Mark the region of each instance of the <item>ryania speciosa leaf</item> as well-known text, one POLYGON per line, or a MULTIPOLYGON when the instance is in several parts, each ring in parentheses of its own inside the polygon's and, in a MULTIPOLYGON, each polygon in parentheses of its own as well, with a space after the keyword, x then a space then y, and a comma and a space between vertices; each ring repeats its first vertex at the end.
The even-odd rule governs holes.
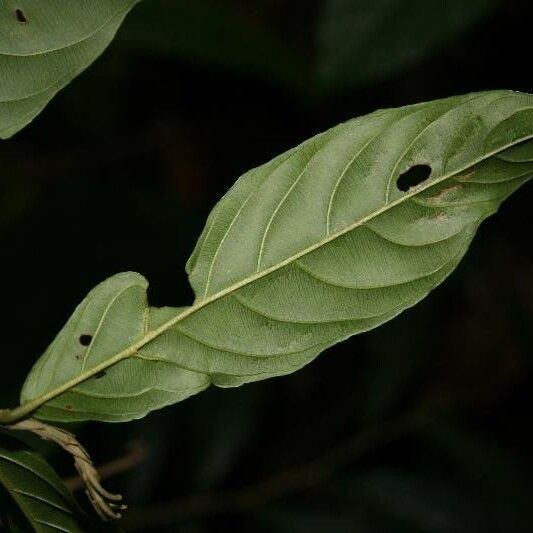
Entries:
POLYGON ((35 118, 59 90, 64 87, 95 60, 105 49, 111 41, 127 13, 140 0, 86 0, 82 2, 61 0, 3 0, 0 4, 0 138, 7 138, 15 134, 35 118))
POLYGON ((33 412, 42 419, 65 421, 83 420, 124 421, 140 417, 152 410, 184 399, 211 385, 228 387, 289 373, 301 368, 330 346, 353 335, 375 328, 421 300, 453 271, 465 253, 482 221, 497 210, 501 202, 533 176, 533 96, 507 90, 465 95, 396 109, 385 109, 338 125, 242 176, 213 210, 186 268, 197 299, 189 308, 152 308, 146 300, 147 281, 137 273, 117 274, 92 290, 32 370, 24 386, 18 414, 33 412))

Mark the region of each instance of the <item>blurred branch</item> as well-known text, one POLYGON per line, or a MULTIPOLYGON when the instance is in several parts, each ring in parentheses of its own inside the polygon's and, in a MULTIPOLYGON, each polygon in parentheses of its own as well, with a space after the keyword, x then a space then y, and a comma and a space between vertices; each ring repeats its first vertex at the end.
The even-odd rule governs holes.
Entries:
POLYGON ((328 480, 338 471, 368 454, 421 431, 444 415, 459 407, 464 408, 475 405, 506 389, 506 380, 502 375, 493 381, 472 387, 467 391, 446 391, 446 389, 426 393, 415 408, 391 420, 379 423, 361 431, 334 446, 315 459, 292 468, 286 469, 264 479, 239 489, 226 491, 199 493, 157 504, 145 508, 131 509, 126 515, 121 524, 125 530, 141 530, 145 528, 157 528, 195 518, 231 513, 244 512, 261 507, 280 498, 316 487, 328 480))
POLYGON ((318 458, 293 468, 279 472, 263 480, 237 490, 230 491, 194 494, 181 499, 173 500, 142 509, 130 510, 122 524, 128 530, 140 530, 147 527, 160 527, 196 517, 233 512, 241 512, 256 508, 287 495, 318 486, 332 476, 337 470, 370 452, 396 441, 421 429, 431 422, 433 418, 419 411, 407 414, 358 433, 334 447, 318 458))

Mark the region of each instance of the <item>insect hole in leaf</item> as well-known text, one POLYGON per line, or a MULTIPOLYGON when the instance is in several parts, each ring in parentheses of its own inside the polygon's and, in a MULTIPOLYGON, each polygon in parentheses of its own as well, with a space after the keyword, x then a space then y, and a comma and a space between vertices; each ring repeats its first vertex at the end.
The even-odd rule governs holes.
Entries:
POLYGON ((397 186, 400 191, 405 192, 409 191, 410 189, 419 185, 426 181, 430 176, 432 172, 432 168, 426 164, 421 164, 413 166, 406 171, 400 175, 397 181, 397 186))

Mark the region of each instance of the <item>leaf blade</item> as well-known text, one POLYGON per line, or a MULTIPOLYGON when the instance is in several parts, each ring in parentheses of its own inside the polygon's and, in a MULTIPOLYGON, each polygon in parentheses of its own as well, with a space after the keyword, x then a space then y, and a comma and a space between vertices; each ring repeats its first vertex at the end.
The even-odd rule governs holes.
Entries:
MULTIPOLYGON (((352 335, 377 327, 425 297, 452 272, 464 255, 481 222, 496 211, 502 201, 533 176, 533 163, 526 161, 529 148, 520 148, 533 137, 533 96, 507 91, 492 91, 382 111, 339 125, 243 176, 215 208, 186 268, 197 299, 190 308, 149 309, 144 296, 128 303, 137 319, 128 318, 129 326, 146 316, 145 329, 124 339, 118 326, 105 325, 121 344, 103 353, 93 366, 69 373, 54 370, 55 389, 38 377, 42 365, 50 364, 49 351, 30 375, 21 396, 26 409, 41 407, 36 416, 60 421, 91 419, 120 421, 143 416, 146 412, 189 396, 211 385, 232 386, 291 372, 310 362, 324 349, 352 335), (428 180, 405 192, 396 185, 402 173, 419 164, 430 164, 432 172, 428 180), (118 391, 128 391, 130 405, 108 402, 118 391), (108 374, 97 377, 104 368, 108 374)), ((71 357, 80 330, 70 331, 68 325, 60 336, 55 362, 71 357)), ((139 274, 121 274, 105 282, 115 292, 121 283, 137 285, 144 295, 147 283, 139 274)), ((86 316, 92 334, 104 318, 99 310, 86 316)))
POLYGON ((100 1, 92 0, 76 6, 56 0, 15 2, 11 1, 1 3, 0 12, 0 25, 10 30, 0 34, 0 138, 7 139, 19 131, 36 117, 54 96, 60 90, 90 65, 108 46, 126 15, 139 0, 110 0, 100 1), (14 14, 19 11, 24 14, 25 22, 20 22, 14 14))
MULTIPOLYGON (((20 511, 19 515, 11 513, 9 509, 5 509, 10 521, 14 520, 18 527, 24 530, 28 525, 36 532, 44 532, 53 529, 60 531, 81 532, 85 529, 81 525, 78 508, 72 497, 52 468, 37 454, 21 448, 14 440, 2 436, 0 451, 0 484, 5 492, 20 511)), ((14 523, 9 527, 15 527, 14 523)))

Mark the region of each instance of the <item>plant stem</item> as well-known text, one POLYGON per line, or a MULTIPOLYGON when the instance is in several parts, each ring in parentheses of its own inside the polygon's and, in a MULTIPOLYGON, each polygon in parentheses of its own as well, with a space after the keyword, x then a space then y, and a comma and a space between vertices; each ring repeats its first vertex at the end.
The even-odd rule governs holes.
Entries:
POLYGON ((31 432, 41 437, 42 439, 56 443, 73 457, 76 469, 85 485, 85 492, 100 517, 104 520, 121 518, 120 510, 126 509, 125 505, 121 504, 122 496, 110 493, 101 486, 99 475, 88 453, 74 435, 62 429, 46 424, 34 419, 28 419, 6 427, 11 430, 31 432))

